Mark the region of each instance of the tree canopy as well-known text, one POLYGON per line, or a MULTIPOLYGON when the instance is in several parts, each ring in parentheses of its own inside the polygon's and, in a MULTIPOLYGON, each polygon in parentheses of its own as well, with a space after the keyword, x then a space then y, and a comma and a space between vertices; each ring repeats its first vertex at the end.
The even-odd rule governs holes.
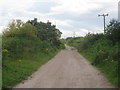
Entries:
POLYGON ((50 24, 52 23, 48 21, 47 23, 42 22, 38 22, 36 17, 35 19, 34 17, 34 20, 28 20, 27 23, 29 23, 36 27, 36 31, 37 37, 43 41, 44 40, 48 41, 53 44, 59 45, 60 43, 59 39, 60 39, 62 32, 58 31, 60 30, 55 27, 57 26, 50 24))
POLYGON ((118 20, 112 19, 109 23, 109 25, 107 25, 106 32, 107 37, 111 40, 113 41, 113 43, 119 42, 120 40, 120 34, 119 36, 120 30, 120 22, 116 21, 118 20))

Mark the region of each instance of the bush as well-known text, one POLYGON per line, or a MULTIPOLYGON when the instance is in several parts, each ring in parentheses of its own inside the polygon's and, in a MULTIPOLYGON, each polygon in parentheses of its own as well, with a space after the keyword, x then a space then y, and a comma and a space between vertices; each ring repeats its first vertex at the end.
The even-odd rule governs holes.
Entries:
MULTIPOLYGON (((15 21, 11 23, 7 31, 4 31, 3 36, 3 47, 1 48, 9 50, 8 51, 8 53, 3 53, 3 60, 7 59, 7 58, 22 59, 24 56, 24 58, 28 57, 31 53, 35 53, 35 50, 36 46, 38 45, 40 49, 40 41, 41 42, 37 37, 35 33, 35 27, 31 26, 33 25, 27 24, 27 23, 22 25, 21 27, 15 26, 14 25, 15 23, 15 25, 19 22, 15 22, 15 21), (12 28, 14 27, 14 29, 12 28)), ((36 49, 36 50, 40 50, 38 49, 36 49)))
POLYGON ((97 41, 96 41, 92 48, 93 54, 95 58, 95 61, 94 59, 93 64, 95 64, 96 65, 101 63, 108 58, 109 54, 109 50, 111 49, 112 43, 110 40, 105 39, 101 39, 97 41))
POLYGON ((105 37, 104 36, 103 34, 92 34, 88 33, 83 39, 81 42, 80 47, 81 50, 85 50, 91 48, 94 43, 98 40, 105 37))
MULTIPOLYGON (((5 49, 9 51, 7 53, 3 53, 3 61, 9 59, 7 58, 12 59, 24 59, 22 58, 27 59, 35 58, 33 57, 37 55, 36 54, 40 53, 44 53, 48 54, 55 50, 64 46, 61 45, 63 45, 60 41, 59 39, 52 41, 55 43, 50 43, 49 41, 45 40, 41 40, 37 35, 36 28, 37 30, 37 28, 29 23, 23 23, 22 21, 18 20, 14 21, 10 23, 9 22, 8 29, 7 27, 3 33, 3 45, 2 49, 4 50, 5 49)), ((47 23, 45 26, 47 27, 47 23)), ((42 28, 41 24, 39 27, 41 26, 42 28)), ((51 27, 53 27, 52 25, 51 27)))

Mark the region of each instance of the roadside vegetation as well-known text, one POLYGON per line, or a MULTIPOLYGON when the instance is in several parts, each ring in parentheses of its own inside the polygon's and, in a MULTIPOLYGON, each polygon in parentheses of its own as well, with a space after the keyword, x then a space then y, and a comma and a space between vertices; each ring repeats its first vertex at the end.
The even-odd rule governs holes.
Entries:
POLYGON ((106 30, 105 34, 93 34, 89 33, 84 37, 68 38, 66 40, 67 44, 71 46, 73 46, 85 57, 90 61, 92 65, 94 65, 103 72, 108 79, 110 81, 115 85, 120 87, 119 79, 120 77, 120 67, 119 69, 120 61, 120 34, 119 36, 120 32, 120 22, 118 22, 118 21, 114 19, 110 21, 106 28, 106 30))
POLYGON ((3 55, 2 58, 2 69, 3 81, 2 85, 3 89, 6 88, 11 88, 15 85, 23 80, 25 80, 29 78, 32 73, 36 71, 40 66, 44 64, 56 55, 60 50, 64 48, 64 46, 60 39, 62 33, 55 27, 57 26, 50 24, 52 23, 48 21, 47 23, 37 21, 37 18, 34 18, 34 20, 28 20, 27 22, 23 22, 20 20, 14 20, 8 24, 7 28, 3 31, 2 36, 2 49, 1 51, 3 55))

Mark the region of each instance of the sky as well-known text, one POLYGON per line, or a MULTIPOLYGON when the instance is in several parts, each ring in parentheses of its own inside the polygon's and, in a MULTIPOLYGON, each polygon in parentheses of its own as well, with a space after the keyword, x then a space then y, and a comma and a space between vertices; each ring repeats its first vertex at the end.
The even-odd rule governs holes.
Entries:
POLYGON ((8 24, 8 23, 14 19, 20 19, 25 22, 28 20, 31 20, 37 17, 38 21, 47 22, 48 20, 58 28, 63 34, 62 33, 62 38, 71 37, 72 37, 75 32, 75 37, 81 36, 85 36, 88 32, 95 33, 102 33, 103 31, 103 17, 98 17, 98 14, 104 14, 108 13, 109 15, 110 16, 106 17, 106 26, 112 18, 117 19, 118 19, 118 4, 119 0, 0 0, 0 34, 8 24))

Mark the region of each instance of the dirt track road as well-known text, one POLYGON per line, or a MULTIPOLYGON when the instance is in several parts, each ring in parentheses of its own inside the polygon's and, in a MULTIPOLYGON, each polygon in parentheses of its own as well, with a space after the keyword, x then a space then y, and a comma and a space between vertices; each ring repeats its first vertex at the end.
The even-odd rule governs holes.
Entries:
POLYGON ((22 83, 19 84, 14 87, 15 88, 114 88, 114 86, 110 83, 107 80, 103 75, 101 72, 91 65, 90 64, 87 60, 83 57, 75 50, 68 50, 71 48, 67 47, 67 49, 63 50, 59 53, 51 60, 40 68, 39 70, 32 75, 32 78, 30 78, 22 83))

